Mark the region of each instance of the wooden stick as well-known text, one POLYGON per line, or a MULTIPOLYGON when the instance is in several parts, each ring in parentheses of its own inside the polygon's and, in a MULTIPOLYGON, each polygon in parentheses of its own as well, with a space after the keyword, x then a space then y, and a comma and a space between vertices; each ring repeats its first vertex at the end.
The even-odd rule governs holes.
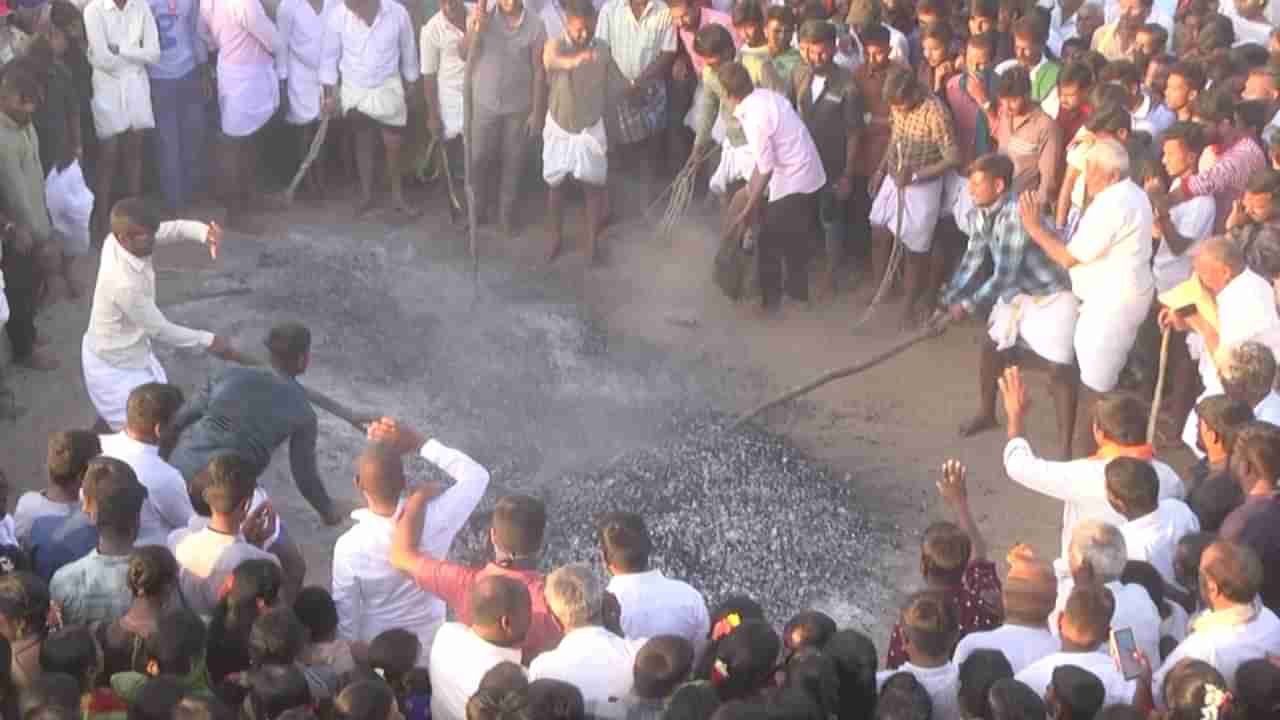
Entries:
POLYGON ((297 188, 319 155, 324 143, 331 116, 323 113, 319 126, 306 155, 298 170, 285 191, 285 199, 286 205, 292 205, 297 188))
MULTIPOLYGON (((480 37, 477 33, 471 40, 465 61, 464 72, 464 126, 463 130, 464 152, 465 192, 467 204, 469 245, 473 291, 472 304, 477 304, 479 297, 479 287, 478 276, 479 272, 477 227, 478 223, 478 208, 476 204, 473 141, 474 107, 473 95, 475 60, 480 50, 480 37)), ((486 0, 480 0, 477 12, 484 13, 488 11, 486 0)), ((466 22, 466 33, 471 34, 470 17, 466 22)))
POLYGON ((729 429, 734 431, 751 419, 772 408, 808 393, 817 388, 839 379, 857 374, 876 366, 897 355, 916 344, 941 334, 945 326, 931 324, 927 324, 885 350, 866 360, 830 371, 802 385, 796 387, 768 401, 757 406, 737 419, 729 429))
POLYGON ((1162 334, 1161 346, 1159 358, 1157 382, 1154 393, 1146 434, 1147 443, 1152 445, 1155 437, 1157 422, 1162 400, 1166 376, 1168 353, 1171 331, 1171 327, 1165 327, 1162 334))

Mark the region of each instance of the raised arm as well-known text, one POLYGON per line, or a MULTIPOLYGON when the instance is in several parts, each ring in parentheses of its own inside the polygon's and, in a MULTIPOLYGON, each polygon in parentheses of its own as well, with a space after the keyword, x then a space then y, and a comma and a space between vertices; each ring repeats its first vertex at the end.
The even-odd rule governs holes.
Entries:
POLYGON ((943 499, 956 515, 957 523, 970 539, 971 549, 969 564, 987 561, 987 544, 977 524, 973 518, 969 504, 967 489, 967 468, 959 461, 951 458, 942 465, 942 477, 937 483, 937 487, 943 499))

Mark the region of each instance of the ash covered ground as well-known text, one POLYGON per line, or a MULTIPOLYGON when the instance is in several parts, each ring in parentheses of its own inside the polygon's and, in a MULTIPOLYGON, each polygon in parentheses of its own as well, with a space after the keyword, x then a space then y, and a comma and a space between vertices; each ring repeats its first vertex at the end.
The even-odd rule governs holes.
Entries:
MULTIPOLYGON (((881 618, 891 593, 876 570, 890 540, 850 489, 849 478, 838 478, 778 437, 753 428, 733 432, 701 379, 716 371, 704 358, 680 356, 631 339, 608 336, 576 300, 562 277, 587 270, 571 264, 552 274, 485 259, 477 303, 458 237, 446 232, 433 237, 416 228, 391 229, 375 238, 369 229, 298 224, 277 238, 229 241, 216 267, 197 272, 163 273, 159 285, 171 319, 232 336, 237 346, 262 355, 260 340, 270 325, 287 319, 305 322, 313 332, 312 366, 302 381, 353 408, 393 415, 470 454, 491 469, 494 484, 452 551, 457 559, 479 563, 487 553, 484 530, 494 497, 505 492, 525 492, 545 498, 551 516, 545 565, 599 559, 592 521, 607 510, 630 509, 646 516, 657 543, 656 565, 702 589, 712 603, 730 593, 749 593, 767 607, 777 623, 803 607, 820 607, 842 622, 865 627, 881 618)), ((294 488, 281 452, 263 481, 309 560, 309 582, 327 583, 330 547, 343 528, 323 528, 294 488)), ((345 424, 322 413, 319 463, 332 495, 353 502, 352 464, 364 441, 345 424)), ((220 365, 204 354, 161 351, 172 380, 190 389, 199 385, 220 365)), ((411 461, 410 476, 425 477, 433 470, 411 461)))

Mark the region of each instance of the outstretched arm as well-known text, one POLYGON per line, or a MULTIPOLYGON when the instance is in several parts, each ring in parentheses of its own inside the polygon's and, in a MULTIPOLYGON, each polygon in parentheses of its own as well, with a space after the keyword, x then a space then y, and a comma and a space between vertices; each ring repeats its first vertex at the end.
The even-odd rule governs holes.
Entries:
POLYGON ((955 512, 958 524, 970 539, 971 549, 969 564, 987 561, 987 544, 977 524, 973 518, 968 500, 967 487, 967 468, 959 461, 951 458, 942 465, 942 477, 937 483, 937 487, 943 499, 955 512))

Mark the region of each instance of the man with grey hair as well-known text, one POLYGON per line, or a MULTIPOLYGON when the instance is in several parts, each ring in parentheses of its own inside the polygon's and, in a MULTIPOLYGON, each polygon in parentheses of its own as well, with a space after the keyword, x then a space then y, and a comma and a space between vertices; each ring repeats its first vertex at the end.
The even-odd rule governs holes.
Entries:
MULTIPOLYGON (((1194 279, 1203 291, 1190 298, 1185 290, 1176 289, 1161 296, 1162 308, 1158 317, 1161 327, 1189 333, 1186 340, 1192 357, 1198 358, 1200 376, 1205 390, 1198 399, 1225 392, 1219 372, 1228 353, 1223 350, 1253 339, 1269 344, 1280 338, 1280 316, 1277 312, 1274 290, 1268 281, 1248 268, 1240 245, 1227 236, 1219 235, 1208 239, 1196 250, 1193 262, 1194 279)), ((1183 441, 1200 455, 1197 448, 1198 418, 1193 410, 1188 416, 1182 436, 1183 441)))
POLYGON ((1280 426, 1280 395, 1274 390, 1277 373, 1276 355, 1271 348, 1260 342, 1248 341, 1227 349, 1220 362, 1219 377, 1228 398, 1242 402, 1252 408, 1256 419, 1280 426))
POLYGON ((1154 277, 1151 271, 1153 211, 1146 192, 1129 178, 1129 159, 1126 149, 1116 141, 1098 141, 1087 156, 1084 178, 1086 197, 1091 199, 1068 243, 1043 222, 1037 195, 1024 193, 1020 199, 1020 211, 1025 228, 1034 242, 1053 260, 1068 271, 1073 292, 1081 304, 1072 341, 1083 387, 1097 394, 1113 390, 1140 328, 1148 314, 1154 290, 1154 277))
POLYGON ((606 593, 604 581, 589 564, 575 563, 558 568, 547 577, 544 591, 548 607, 562 627, 564 635, 557 648, 540 655, 529 664, 529 682, 545 678, 569 682, 582 692, 587 716, 621 718, 626 714, 626 705, 610 700, 624 698, 632 691, 634 658, 644 643, 644 639, 626 640, 603 627, 606 593))
POLYGON ((1060 578, 1056 607, 1049 617, 1049 629, 1056 634, 1058 630, 1058 619, 1074 587, 1092 584, 1101 585, 1111 592, 1116 602, 1111 624, 1112 628, 1132 628, 1138 648, 1152 658, 1159 658, 1160 614, 1142 585, 1121 583, 1120 577, 1128 560, 1127 544, 1123 535, 1116 526, 1096 520, 1086 520, 1074 525, 1068 552, 1069 578, 1060 578))

